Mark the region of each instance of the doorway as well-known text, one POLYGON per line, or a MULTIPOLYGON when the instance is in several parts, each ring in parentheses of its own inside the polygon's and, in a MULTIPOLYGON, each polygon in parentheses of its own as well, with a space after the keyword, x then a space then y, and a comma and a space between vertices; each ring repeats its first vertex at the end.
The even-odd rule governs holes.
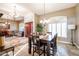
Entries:
POLYGON ((33 31, 33 22, 27 22, 29 23, 25 23, 25 35, 26 37, 30 36, 33 31))

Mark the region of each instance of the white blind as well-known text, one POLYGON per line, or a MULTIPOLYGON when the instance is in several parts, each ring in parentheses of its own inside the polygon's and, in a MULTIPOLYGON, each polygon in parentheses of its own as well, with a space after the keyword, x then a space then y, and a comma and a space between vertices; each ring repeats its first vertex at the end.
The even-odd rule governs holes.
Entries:
POLYGON ((49 24, 48 27, 48 32, 52 32, 53 37, 56 33, 57 33, 59 37, 67 37, 67 23, 63 22, 65 23, 59 23, 49 24))

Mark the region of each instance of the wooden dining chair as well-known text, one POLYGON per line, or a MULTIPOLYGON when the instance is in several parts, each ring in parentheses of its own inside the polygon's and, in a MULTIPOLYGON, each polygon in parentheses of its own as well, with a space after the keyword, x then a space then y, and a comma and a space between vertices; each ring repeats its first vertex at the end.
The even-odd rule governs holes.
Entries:
POLYGON ((57 50, 57 34, 53 37, 55 38, 51 38, 53 39, 49 42, 48 46, 49 50, 48 48, 49 52, 48 51, 49 55, 48 53, 49 57, 50 55, 54 56, 56 54, 57 50))
POLYGON ((35 52, 36 53, 39 55, 39 56, 43 54, 43 47, 42 49, 43 46, 41 44, 38 36, 34 36, 32 37, 33 41, 33 57, 35 52))

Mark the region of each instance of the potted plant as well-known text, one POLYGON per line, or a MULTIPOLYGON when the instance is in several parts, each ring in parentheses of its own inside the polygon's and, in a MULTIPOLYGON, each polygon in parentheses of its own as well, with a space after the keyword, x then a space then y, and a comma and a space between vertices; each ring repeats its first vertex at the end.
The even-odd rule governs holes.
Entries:
POLYGON ((3 46, 4 46, 4 38, 5 40, 4 33, 2 32, 0 32, 0 47, 3 46))
POLYGON ((37 24, 36 28, 36 32, 42 33, 43 32, 43 28, 42 24, 37 24))

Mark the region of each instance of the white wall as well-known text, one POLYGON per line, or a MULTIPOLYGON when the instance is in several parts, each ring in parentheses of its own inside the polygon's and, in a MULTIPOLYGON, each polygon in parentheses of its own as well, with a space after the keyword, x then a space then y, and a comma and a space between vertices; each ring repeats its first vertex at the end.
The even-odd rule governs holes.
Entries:
MULTIPOLYGON (((68 16, 67 19, 68 17, 67 24, 70 25, 72 24, 76 25, 76 19, 75 14, 72 16, 68 16)), ((72 38, 71 34, 71 30, 69 29, 68 29, 67 33, 69 34, 67 34, 68 38, 67 40, 71 43, 72 41, 71 36, 72 38)), ((75 30, 74 32, 73 36, 74 34, 73 41, 74 43, 75 41, 75 37, 76 39, 75 34, 75 30)))
POLYGON ((76 23, 77 27, 76 34, 75 44, 79 46, 79 4, 77 4, 76 9, 76 23))

